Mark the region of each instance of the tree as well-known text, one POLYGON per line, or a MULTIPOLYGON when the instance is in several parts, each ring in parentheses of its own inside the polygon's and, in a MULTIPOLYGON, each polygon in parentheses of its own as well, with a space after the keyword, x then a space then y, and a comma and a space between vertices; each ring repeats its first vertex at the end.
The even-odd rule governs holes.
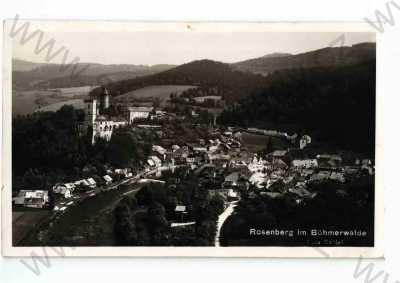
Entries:
POLYGON ((124 168, 133 166, 135 159, 136 161, 137 153, 136 143, 132 136, 124 129, 115 129, 112 136, 110 141, 105 155, 107 160, 111 165, 124 168))

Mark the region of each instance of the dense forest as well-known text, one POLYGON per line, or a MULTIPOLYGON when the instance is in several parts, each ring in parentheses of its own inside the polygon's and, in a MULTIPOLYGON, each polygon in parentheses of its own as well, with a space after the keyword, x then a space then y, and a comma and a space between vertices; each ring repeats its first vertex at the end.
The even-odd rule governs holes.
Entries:
POLYGON ((60 181, 73 181, 84 176, 101 176, 105 174, 107 166, 124 167, 134 167, 141 161, 150 149, 137 142, 135 137, 128 131, 122 128, 115 131, 109 143, 99 139, 93 147, 87 137, 79 135, 78 126, 83 119, 84 111, 75 109, 71 106, 63 106, 58 112, 41 112, 25 116, 19 116, 13 119, 12 142, 13 190, 23 187, 46 188, 60 181))
MULTIPOLYGON (((294 55, 288 54, 277 53, 232 64, 233 68, 245 72, 267 75, 279 70, 302 68, 329 67, 348 66, 371 60, 375 58, 375 54, 376 44, 371 42, 366 43, 361 43, 350 46, 336 47, 328 47, 312 51, 294 55)), ((336 39, 340 41, 340 37, 336 39)))
POLYGON ((282 71, 278 71, 268 76, 264 89, 260 90, 255 94, 242 99, 239 103, 227 107, 221 115, 219 121, 225 124, 248 126, 281 127, 298 132, 307 132, 317 139, 345 149, 349 149, 373 155, 374 151, 375 138, 375 60, 355 65, 342 67, 298 69, 282 71))
MULTIPOLYGON (((177 67, 154 75, 111 83, 106 86, 114 96, 126 93, 144 87, 154 85, 192 85, 201 86, 204 88, 216 88, 216 93, 229 102, 235 101, 245 96, 254 92, 262 86, 265 82, 265 78, 260 75, 251 74, 233 70, 229 64, 208 60, 200 60, 184 64, 177 67)), ((92 95, 97 95, 101 92, 100 88, 93 90, 92 95)))
POLYGON ((187 171, 188 169, 182 168, 172 173, 167 173, 162 177, 166 182, 165 184, 155 183, 148 184, 137 193, 135 197, 131 197, 125 196, 114 210, 114 231, 117 244, 123 246, 213 246, 216 233, 216 223, 219 214, 223 212, 224 208, 224 200, 218 196, 211 197, 208 193, 207 188, 201 186, 195 175, 187 171), (195 224, 186 226, 171 228, 170 223, 181 223, 194 221, 195 224), (184 214, 177 213, 175 209, 177 205, 184 205, 186 209, 184 214))

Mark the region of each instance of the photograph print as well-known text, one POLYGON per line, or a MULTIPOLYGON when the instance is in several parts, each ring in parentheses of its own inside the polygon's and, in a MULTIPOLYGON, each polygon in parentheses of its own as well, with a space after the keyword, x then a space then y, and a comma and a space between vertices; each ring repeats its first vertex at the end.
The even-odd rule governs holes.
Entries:
POLYGON ((40 22, 41 29, 32 37, 36 25, 26 25, 20 20, 10 24, 11 62, 10 78, 11 146, 9 199, 12 247, 203 247, 225 249, 240 247, 263 247, 374 248, 376 243, 375 133, 376 105, 376 41, 374 31, 314 31, 228 30, 197 30, 195 25, 172 30, 73 30, 45 29, 52 22, 40 22))

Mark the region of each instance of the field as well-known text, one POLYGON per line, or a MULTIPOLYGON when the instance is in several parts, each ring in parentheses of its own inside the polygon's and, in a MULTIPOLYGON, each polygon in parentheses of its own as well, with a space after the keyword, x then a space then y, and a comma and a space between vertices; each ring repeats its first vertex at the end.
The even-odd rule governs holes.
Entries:
POLYGON ((62 106, 67 105, 71 105, 75 107, 77 109, 82 109, 84 108, 84 104, 83 99, 72 99, 70 100, 53 103, 36 110, 37 111, 55 111, 59 110, 62 106))
POLYGON ((195 88, 197 86, 187 85, 153 85, 155 86, 150 86, 138 89, 121 95, 115 98, 115 100, 120 101, 151 100, 156 98, 160 99, 163 105, 169 98, 171 93, 175 93, 180 94, 184 91, 191 88, 195 88))
POLYGON ((273 137, 259 134, 255 134, 246 132, 242 132, 242 145, 246 147, 250 152, 257 152, 261 150, 264 150, 267 145, 269 139, 271 139, 273 144, 275 148, 280 149, 285 149, 289 146, 290 146, 286 140, 282 138, 277 137, 273 137))
POLYGON ((83 87, 76 87, 55 89, 43 90, 14 91, 12 95, 12 116, 30 114, 40 109, 43 111, 55 111, 62 107, 64 104, 73 105, 78 108, 83 108, 83 103, 82 99, 87 95, 91 88, 90 86, 85 86, 83 87))
POLYGON ((17 244, 32 231, 36 228, 38 224, 50 214, 49 210, 35 209, 22 209, 17 211, 13 210, 12 215, 12 235, 13 245, 17 244))

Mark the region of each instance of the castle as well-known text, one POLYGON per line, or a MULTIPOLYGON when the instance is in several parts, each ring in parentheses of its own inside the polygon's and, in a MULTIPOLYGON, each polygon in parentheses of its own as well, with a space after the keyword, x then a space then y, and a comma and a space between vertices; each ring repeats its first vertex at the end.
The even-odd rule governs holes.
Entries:
POLYGON ((85 119, 83 125, 83 134, 91 134, 91 143, 94 144, 96 139, 100 138, 104 139, 108 141, 111 139, 112 133, 114 129, 128 124, 127 120, 108 117, 105 115, 100 115, 100 109, 105 110, 109 108, 110 104, 110 95, 107 89, 103 87, 102 93, 100 97, 100 102, 95 98, 88 98, 84 100, 85 108, 84 110, 85 114, 85 119))
POLYGON ((91 133, 91 143, 94 144, 97 138, 101 138, 110 141, 114 129, 133 123, 135 120, 148 118, 151 111, 153 111, 153 107, 125 107, 124 112, 124 118, 111 117, 108 115, 104 114, 110 106, 110 92, 104 87, 102 87, 102 91, 99 97, 100 99, 91 97, 84 100, 84 105, 85 119, 82 126, 82 134, 86 135, 91 133), (99 114, 101 110, 103 114, 99 114))

